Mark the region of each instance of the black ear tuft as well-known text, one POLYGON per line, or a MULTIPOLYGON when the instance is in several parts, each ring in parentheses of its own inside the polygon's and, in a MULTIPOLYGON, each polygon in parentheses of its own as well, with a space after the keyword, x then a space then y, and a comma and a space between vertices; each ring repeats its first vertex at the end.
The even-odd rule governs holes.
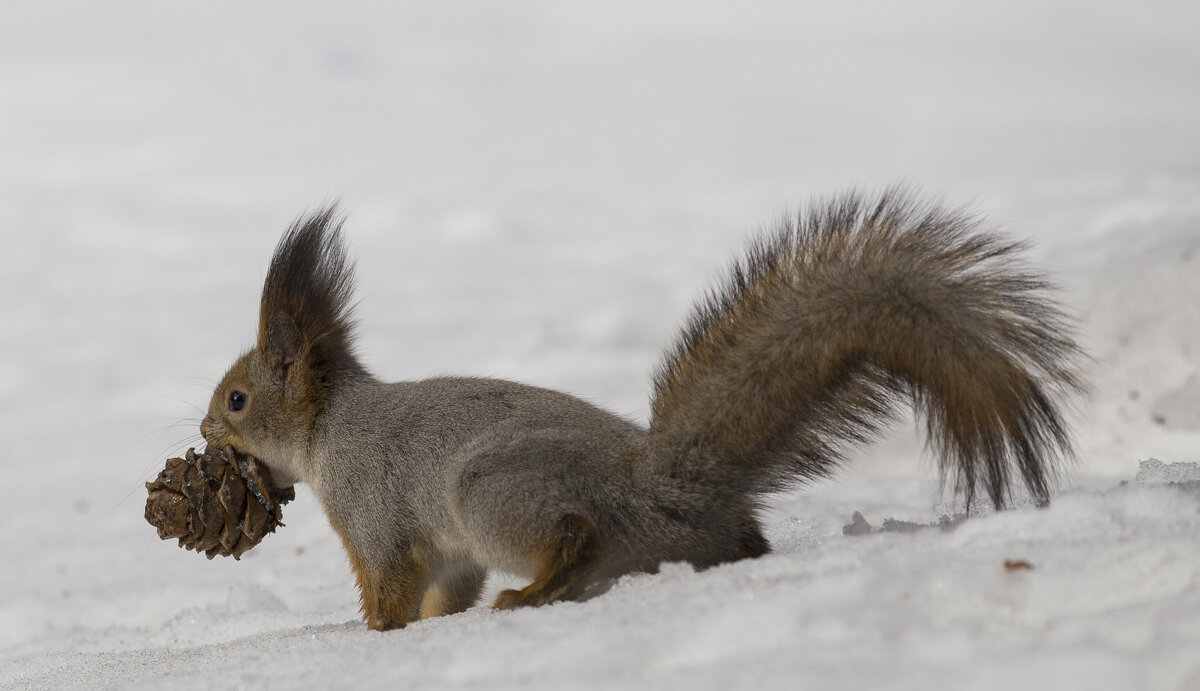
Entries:
POLYGON ((339 370, 362 371, 352 350, 354 269, 346 254, 341 235, 342 220, 333 205, 299 219, 287 230, 277 246, 264 284, 260 312, 258 347, 270 364, 286 367, 297 361, 320 378, 339 370))

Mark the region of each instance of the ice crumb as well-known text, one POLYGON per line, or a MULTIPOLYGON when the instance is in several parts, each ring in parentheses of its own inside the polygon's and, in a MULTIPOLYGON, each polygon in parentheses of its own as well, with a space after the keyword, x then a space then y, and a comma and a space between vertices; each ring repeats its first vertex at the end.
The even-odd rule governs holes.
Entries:
POLYGON ((1200 463, 1190 462, 1178 462, 1166 463, 1160 460, 1152 458, 1140 461, 1138 470, 1134 478, 1135 483, 1144 485, 1200 483, 1200 463))

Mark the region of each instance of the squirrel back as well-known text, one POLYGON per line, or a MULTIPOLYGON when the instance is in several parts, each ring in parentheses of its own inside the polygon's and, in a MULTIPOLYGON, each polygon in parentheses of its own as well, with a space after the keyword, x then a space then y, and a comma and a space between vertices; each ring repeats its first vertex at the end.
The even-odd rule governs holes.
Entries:
POLYGON ((461 612, 479 597, 489 568, 532 578, 528 587, 503 591, 493 606, 503 609, 584 597, 618 575, 681 560, 703 567, 769 552, 757 514, 763 495, 798 481, 829 474, 853 445, 871 440, 902 404, 910 402, 924 417, 941 470, 971 502, 982 488, 997 507, 1005 506, 1018 476, 1038 504, 1047 503, 1057 461, 1071 454, 1063 406, 1085 388, 1077 369, 1081 353, 1045 279, 1020 262, 1018 245, 985 230, 974 217, 892 190, 872 200, 852 193, 816 207, 757 242, 697 311, 655 374, 651 423, 647 429, 564 393, 493 379, 453 378, 387 383, 373 377, 353 353, 352 274, 334 208, 302 218, 287 231, 275 251, 263 290, 257 344, 235 362, 216 389, 200 429, 210 444, 233 447, 268 464, 282 482, 308 482, 346 548, 371 628, 388 629, 420 617, 461 612))

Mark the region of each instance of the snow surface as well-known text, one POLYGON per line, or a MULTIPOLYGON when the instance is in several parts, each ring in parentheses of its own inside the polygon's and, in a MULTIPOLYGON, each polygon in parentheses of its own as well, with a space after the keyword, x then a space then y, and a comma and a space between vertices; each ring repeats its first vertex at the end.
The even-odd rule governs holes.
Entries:
MULTIPOLYGON (((1200 5, 1194 2, 920 1, 898 3, 686 2, 209 3, 83 2, 11 3, 0 16, 0 471, 0 688, 329 688, 1200 689, 1200 489, 1200 366, 1200 5), (842 534, 856 510, 876 529, 887 519, 930 525, 953 512, 908 420, 838 477, 777 498, 766 520, 774 555, 697 573, 682 565, 626 579, 594 600, 508 613, 476 609, 380 635, 363 629, 347 560, 306 489, 284 513, 287 526, 239 561, 205 559, 160 541, 142 518, 145 480, 194 440, 211 385, 252 337, 259 286, 278 232, 301 211, 340 197, 359 264, 363 355, 381 376, 400 379, 455 372, 501 376, 571 391, 624 414, 645 418, 648 372, 693 300, 750 234, 811 197, 902 181, 989 213, 1056 274, 1094 358, 1095 399, 1078 413, 1079 459, 1050 508, 977 515, 954 528, 842 534)), ((512 582, 497 576, 487 596, 512 582)))

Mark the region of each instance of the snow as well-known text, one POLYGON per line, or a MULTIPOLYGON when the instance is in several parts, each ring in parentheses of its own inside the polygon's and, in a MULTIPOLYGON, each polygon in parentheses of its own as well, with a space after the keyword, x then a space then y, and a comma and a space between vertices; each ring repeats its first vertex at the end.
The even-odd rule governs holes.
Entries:
POLYGON ((8 7, 0 24, 0 440, 0 549, 0 688, 331 688, 1200 689, 1200 246, 1200 6, 1193 2, 917 1, 898 3, 482 3, 91 3, 67 0, 8 7), (977 514, 954 528, 843 534, 856 511, 875 529, 889 519, 929 525, 960 510, 939 488, 910 420, 835 478, 777 497, 766 519, 774 555, 698 573, 681 564, 625 579, 591 601, 496 614, 485 603, 512 580, 498 575, 478 608, 384 634, 364 630, 346 557, 306 489, 284 511, 285 526, 240 560, 206 560, 160 541, 143 519, 144 481, 191 444, 213 383, 252 338, 260 283, 279 231, 301 211, 341 198, 360 272, 362 354, 379 374, 398 380, 451 372, 501 376, 571 391, 621 413, 645 419, 649 372, 691 303, 749 235, 812 197, 900 181, 985 212, 1054 272, 1091 353, 1096 395, 1076 416, 1079 456, 1050 507, 977 514))

